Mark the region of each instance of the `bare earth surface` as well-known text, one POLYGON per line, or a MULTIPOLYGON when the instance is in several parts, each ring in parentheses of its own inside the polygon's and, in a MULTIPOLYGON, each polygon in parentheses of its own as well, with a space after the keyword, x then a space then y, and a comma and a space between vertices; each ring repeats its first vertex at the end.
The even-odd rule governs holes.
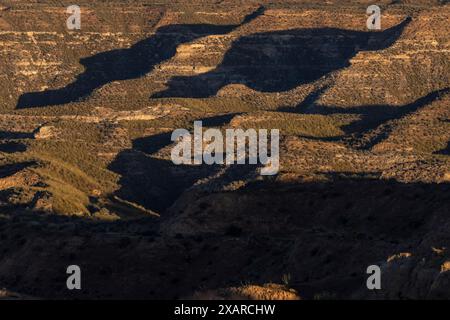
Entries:
POLYGON ((446 1, 378 1, 382 9, 382 32, 367 31, 366 7, 374 1, 217 1, 216 5, 206 1, 77 1, 82 9, 82 30, 66 31, 68 1, 8 1, 0 2, 0 289, 0 298, 25 298, 252 299, 409 299, 450 298, 450 38, 449 34, 450 6, 446 1), (172 131, 179 128, 192 129, 194 120, 202 120, 207 128, 241 128, 280 129, 280 173, 273 177, 260 177, 257 166, 174 166, 170 158, 172 131), (74 264, 82 267, 83 290, 66 290, 66 267, 74 264), (382 268, 382 289, 375 292, 366 289, 366 267, 376 264, 382 268), (249 17, 263 3, 266 8, 249 17))

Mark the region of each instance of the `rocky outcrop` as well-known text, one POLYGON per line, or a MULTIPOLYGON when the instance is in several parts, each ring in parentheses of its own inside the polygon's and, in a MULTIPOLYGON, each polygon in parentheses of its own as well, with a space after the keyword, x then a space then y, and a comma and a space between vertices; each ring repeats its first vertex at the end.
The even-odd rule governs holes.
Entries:
MULTIPOLYGON (((223 1, 213 4, 197 1, 151 4, 143 0, 132 2, 79 0, 83 15, 81 31, 66 31, 66 9, 48 1, 30 2, 18 0, 0 11, 0 283, 10 290, 45 298, 143 298, 166 299, 190 298, 303 299, 428 299, 449 297, 449 204, 450 78, 449 5, 439 1, 383 1, 383 32, 366 32, 366 1, 223 1), (195 120, 202 120, 205 129, 280 129, 280 173, 275 177, 261 177, 258 166, 173 165, 171 132, 182 127, 191 131, 195 120), (65 291, 65 268, 74 263, 82 265, 87 276, 81 292, 65 291), (382 271, 382 289, 371 293, 366 286, 368 265, 379 265, 382 271)), ((15 296, 8 292, 0 291, 0 298, 15 296)))

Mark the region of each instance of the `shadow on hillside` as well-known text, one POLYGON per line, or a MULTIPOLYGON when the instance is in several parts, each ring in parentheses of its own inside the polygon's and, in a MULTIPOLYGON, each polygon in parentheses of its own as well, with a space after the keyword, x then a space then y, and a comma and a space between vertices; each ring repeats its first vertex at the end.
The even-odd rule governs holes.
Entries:
POLYGON ((11 164, 5 165, 0 167, 0 178, 5 178, 13 175, 25 169, 36 165, 36 162, 32 161, 28 161, 30 162, 26 162, 11 164))
POLYGON ((16 142, 8 142, 4 143, 0 143, 0 152, 9 153, 17 153, 24 152, 27 150, 27 146, 24 144, 16 142))
POLYGON ((7 140, 11 140, 28 139, 32 139, 34 138, 34 134, 33 133, 23 132, 2 131, 0 131, 0 139, 7 140))
MULTIPOLYGON (((450 155, 450 142, 449 140, 447 148, 444 148, 444 149, 437 152, 437 154, 450 155)), ((442 119, 441 121, 446 123, 450 123, 450 119, 442 119)))
MULTIPOLYGON (((289 287, 297 290, 304 299, 311 299, 316 297, 353 298, 356 291, 366 293, 367 266, 385 264, 388 257, 400 252, 410 252, 419 272, 422 255, 426 252, 434 256, 427 263, 439 262, 430 248, 449 248, 448 229, 440 222, 448 220, 450 184, 401 183, 376 179, 368 179, 361 175, 356 179, 352 173, 330 173, 330 182, 288 183, 258 183, 236 191, 220 193, 220 197, 201 197, 186 204, 185 212, 192 215, 186 216, 182 212, 172 218, 182 223, 184 219, 189 219, 189 229, 185 229, 186 234, 162 234, 154 218, 123 222, 89 223, 78 218, 20 214, 13 220, 0 217, 3 237, 0 246, 4 258, 0 264, 0 275, 3 285, 20 292, 47 298, 126 298, 177 299, 190 296, 197 291, 249 284, 281 283, 289 275, 289 287), (57 272, 76 262, 83 267, 85 287, 96 290, 65 291, 66 274, 57 272), (37 269, 40 277, 36 281, 37 269)), ((434 274, 427 271, 416 277, 394 277, 396 284, 388 281, 389 273, 383 273, 383 287, 377 294, 400 298, 447 298, 450 294, 445 281, 437 282, 434 274)), ((439 274, 439 263, 434 266, 439 274)))
MULTIPOLYGON (((180 196, 185 191, 191 187, 200 180, 211 177, 220 171, 223 166, 215 165, 175 165, 170 161, 158 158, 154 155, 159 151, 172 144, 171 138, 172 132, 166 132, 133 140, 132 148, 119 153, 108 168, 110 170, 121 175, 119 183, 122 187, 116 193, 117 196, 128 201, 133 202, 153 211, 160 213, 172 205, 180 196)), ((204 128, 211 127, 220 127, 229 123, 236 114, 225 114, 201 119, 204 128)))
POLYGON ((87 98, 95 90, 114 81, 134 79, 141 77, 152 71, 156 65, 173 57, 176 53, 177 47, 181 44, 190 42, 205 36, 227 34, 244 24, 251 22, 263 13, 265 9, 262 7, 246 17, 241 24, 231 25, 189 24, 171 25, 160 27, 153 36, 138 42, 127 49, 120 49, 103 52, 80 60, 80 64, 85 67, 85 71, 77 77, 75 81, 63 88, 23 94, 19 99, 16 107, 17 109, 58 105, 74 102, 87 98))
MULTIPOLYGON (((343 298, 358 290, 365 291, 366 269, 369 265, 380 263, 396 252, 415 252, 433 245, 442 246, 449 246, 446 236, 447 230, 436 231, 435 218, 447 219, 450 208, 450 185, 417 183, 404 184, 393 180, 382 180, 378 178, 368 178, 364 176, 377 176, 373 173, 359 174, 341 172, 328 174, 329 182, 323 183, 258 184, 239 191, 235 198, 247 200, 239 204, 244 207, 247 220, 253 221, 249 225, 236 218, 245 213, 239 210, 227 220, 240 230, 243 239, 265 228, 256 221, 264 221, 269 225, 266 243, 260 242, 261 247, 272 248, 258 256, 258 263, 251 263, 246 267, 241 268, 240 276, 251 272, 255 278, 244 280, 251 283, 259 278, 259 284, 276 275, 270 273, 277 270, 279 278, 284 274, 291 274, 290 287, 297 289, 304 298, 313 298, 316 293, 335 293, 338 297, 343 298), (436 242, 429 242, 431 233, 435 235, 436 242), (425 248, 417 246, 418 241, 424 241, 425 248), (274 240, 281 235, 283 240, 274 240), (255 203, 253 207, 246 203, 255 203), (276 258, 276 265, 271 265, 276 258), (423 240, 426 234, 429 238, 423 240)), ((209 209, 211 220, 218 219, 209 209)), ((435 292, 430 291, 431 294, 439 294, 439 287, 435 292)), ((255 248, 248 248, 247 255, 255 248)), ((416 292, 405 292, 405 296, 416 292)), ((205 224, 214 222, 206 219, 205 224)), ((390 286, 384 283, 384 289, 390 286)), ((391 297, 397 293, 392 291, 391 297)))
POLYGON ((226 53, 222 62, 217 68, 209 72, 195 76, 180 76, 172 78, 167 84, 168 88, 161 92, 154 94, 151 98, 178 97, 203 98, 213 96, 223 87, 230 84, 243 84, 255 90, 263 92, 281 92, 293 89, 300 85, 312 82, 332 72, 349 66, 349 60, 361 51, 370 50, 382 50, 392 46, 412 19, 408 18, 398 25, 382 32, 361 32, 330 28, 284 30, 253 34, 237 39, 226 53))
POLYGON ((182 193, 191 187, 197 182, 212 175, 220 169, 218 166, 194 165, 175 165, 170 161, 159 159, 152 156, 135 150, 127 150, 120 153, 115 159, 108 169, 121 175, 119 183, 121 187, 116 193, 117 196, 130 202, 136 203, 159 214, 172 205, 182 193))
MULTIPOLYGON (((172 144, 171 138, 172 132, 166 132, 142 138, 138 138, 133 141, 133 149, 143 152, 147 154, 153 154, 167 146, 172 144)), ((230 113, 201 119, 203 127, 218 127, 223 126, 229 123, 233 118, 242 113, 230 113)))
POLYGON ((34 139, 34 133, 20 132, 4 131, 0 131, 0 153, 1 152, 10 154, 15 153, 19 153, 27 151, 27 146, 23 143, 15 141, 9 141, 11 140, 34 139), (6 140, 2 142, 1 140, 6 140))
POLYGON ((447 148, 444 149, 436 153, 446 155, 450 155, 450 142, 448 142, 448 144, 447 148))
MULTIPOLYGON (((322 88, 313 92, 300 104, 296 108, 284 107, 279 109, 279 111, 307 114, 331 115, 335 114, 352 115, 360 115, 359 120, 353 122, 341 128, 346 135, 355 135, 359 136, 386 124, 390 121, 398 120, 412 113, 413 113, 439 99, 444 95, 450 93, 450 87, 432 92, 427 95, 422 97, 411 103, 402 106, 388 105, 372 105, 352 107, 340 107, 319 105, 315 103, 326 88, 322 88)), ((361 149, 369 149, 386 139, 389 136, 391 128, 386 127, 377 135, 363 145, 361 149)), ((335 137, 334 140, 338 139, 344 137, 335 137)))

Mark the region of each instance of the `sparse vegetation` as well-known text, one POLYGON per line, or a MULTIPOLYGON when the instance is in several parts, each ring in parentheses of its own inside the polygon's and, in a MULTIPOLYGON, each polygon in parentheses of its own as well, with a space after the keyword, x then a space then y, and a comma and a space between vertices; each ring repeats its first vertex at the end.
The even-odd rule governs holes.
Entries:
MULTIPOLYGON (((309 299, 374 298, 370 293, 360 290, 365 266, 383 261, 401 247, 415 253, 408 261, 414 269, 414 278, 403 275, 395 261, 390 261, 385 272, 390 281, 377 298, 449 298, 450 292, 445 277, 439 274, 446 260, 450 170, 450 94, 442 89, 450 87, 448 39, 449 5, 433 0, 383 2, 383 26, 396 26, 408 16, 414 17, 393 45, 377 50, 363 50, 353 43, 365 31, 365 2, 349 0, 333 2, 301 0, 277 1, 200 1, 78 0, 79 5, 89 7, 79 32, 65 31, 64 1, 16 1, 11 1, 0 17, 0 41, 5 49, 0 54, 0 186, 0 285, 27 295, 48 298, 180 298, 309 299), (204 128, 280 129, 281 169, 276 177, 260 177, 257 166, 172 165, 170 132, 181 127, 192 131, 195 120, 204 120, 204 128), (174 48, 168 59, 159 59, 160 52, 145 52, 144 59, 156 59, 149 72, 126 77, 122 73, 133 67, 119 58, 138 59, 130 47, 153 37, 158 30, 187 30, 194 36, 192 25, 210 24, 209 29, 235 26, 226 32, 206 32, 178 44, 150 42, 158 48, 174 48), (29 93, 41 94, 67 88, 87 70, 82 62, 97 56, 93 69, 77 89, 82 91, 96 72, 110 72, 95 66, 112 63, 115 74, 111 81, 99 81, 92 92, 66 103, 19 109, 20 97, 29 93), (70 295, 54 288, 65 287, 56 274, 74 260, 84 264, 92 275, 86 287, 97 288, 70 295), (299 67, 298 57, 309 57, 319 52, 324 55, 304 67, 310 73, 292 73, 284 79, 292 88, 279 82, 285 71, 299 67), (267 11, 248 23, 239 24, 246 15, 263 3, 267 11), (341 60, 344 48, 356 53, 341 60), (434 92, 441 92, 437 98, 421 100, 434 92), (430 247, 443 248, 438 257, 430 247), (157 97, 157 93, 170 91, 172 95, 157 97), (306 82, 310 74, 322 76, 306 82), (346 39, 348 43, 338 46, 338 39, 346 39), (260 57, 245 46, 250 43, 260 57), (113 277, 115 285, 103 285, 113 277), (239 47, 239 39, 248 41, 239 47)), ((0 299, 17 295, 0 289, 0 299)))

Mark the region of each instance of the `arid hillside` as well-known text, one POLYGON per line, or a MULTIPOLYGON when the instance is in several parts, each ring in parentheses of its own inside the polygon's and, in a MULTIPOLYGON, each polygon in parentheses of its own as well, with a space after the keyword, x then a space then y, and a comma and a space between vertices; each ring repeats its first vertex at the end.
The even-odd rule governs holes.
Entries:
POLYGON ((0 1, 0 289, 0 297, 177 299, 182 298, 315 299, 399 299, 450 298, 450 237, 450 38, 448 30, 450 6, 447 1, 378 1, 382 11, 382 31, 368 31, 366 8, 374 1, 230 1, 81 1, 81 30, 66 30, 68 1, 0 1), (178 128, 193 130, 194 121, 201 121, 206 129, 280 129, 280 172, 274 176, 261 176, 259 165, 173 165, 171 133, 178 128), (66 287, 66 267, 78 264, 83 270, 83 291, 69 291, 66 287), (382 272, 382 290, 368 291, 366 284, 368 265, 380 265, 382 272))

